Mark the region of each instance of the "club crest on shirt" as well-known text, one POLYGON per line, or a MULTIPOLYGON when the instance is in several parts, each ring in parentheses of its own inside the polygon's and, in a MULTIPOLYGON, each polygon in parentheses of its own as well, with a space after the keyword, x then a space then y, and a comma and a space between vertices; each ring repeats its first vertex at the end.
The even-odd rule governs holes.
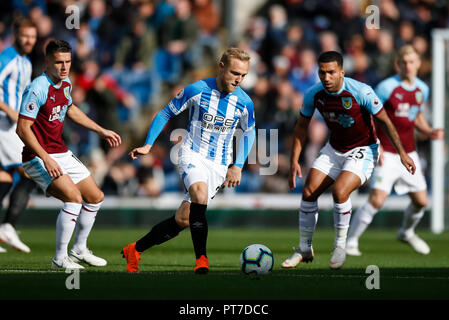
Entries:
POLYGON ((421 91, 416 91, 415 94, 415 98, 417 103, 420 104, 423 102, 423 95, 421 91))
POLYGON ((352 101, 351 97, 342 97, 342 104, 345 109, 349 110, 352 106, 352 101))
POLYGON ((70 100, 70 90, 69 92, 70 88, 69 87, 65 87, 64 90, 64 94, 67 99, 70 100))

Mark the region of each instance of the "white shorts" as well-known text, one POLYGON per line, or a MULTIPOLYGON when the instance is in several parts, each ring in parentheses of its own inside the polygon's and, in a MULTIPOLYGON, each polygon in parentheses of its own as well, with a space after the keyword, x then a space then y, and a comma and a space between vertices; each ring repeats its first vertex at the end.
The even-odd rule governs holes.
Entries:
POLYGON ((328 142, 320 151, 318 156, 315 160, 312 167, 326 174, 335 181, 342 171, 348 171, 357 175, 361 180, 361 185, 363 185, 370 177, 378 160, 378 149, 379 145, 375 144, 368 146, 357 147, 345 153, 338 152, 328 142))
MULTIPOLYGON (((74 156, 71 151, 68 151, 64 153, 49 154, 58 163, 62 170, 63 174, 67 174, 75 184, 76 184, 90 176, 90 172, 79 159, 74 156)), ((31 160, 22 164, 26 172, 34 182, 36 182, 42 190, 46 193, 48 187, 54 179, 50 177, 49 173, 46 169, 42 159, 37 156, 31 160)))
POLYGON ((0 128, 0 165, 3 170, 8 170, 12 168, 22 166, 22 152, 24 144, 23 143, 16 133, 16 126, 15 124, 8 128, 0 128))
POLYGON ((408 154, 413 160, 417 169, 414 174, 409 173, 403 165, 402 165, 399 154, 396 154, 388 152, 383 152, 383 161, 381 167, 379 164, 375 169, 373 176, 371 189, 375 189, 382 190, 389 194, 394 186, 395 192, 399 195, 421 191, 427 189, 426 181, 424 176, 422 170, 417 152, 415 151, 408 154))
POLYGON ((184 200, 191 202, 190 195, 188 191, 191 185, 197 182, 205 182, 208 188, 208 202, 214 198, 225 180, 227 172, 227 166, 217 164, 203 157, 197 153, 192 151, 188 151, 184 149, 180 151, 178 169, 179 174, 184 186, 186 194, 184 200))

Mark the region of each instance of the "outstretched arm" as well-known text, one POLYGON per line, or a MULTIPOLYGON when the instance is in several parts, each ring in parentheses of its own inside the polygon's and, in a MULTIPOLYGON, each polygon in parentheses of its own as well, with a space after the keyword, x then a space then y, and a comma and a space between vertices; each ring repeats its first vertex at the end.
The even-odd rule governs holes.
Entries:
POLYGON ((149 153, 154 142, 167 123, 169 119, 173 116, 166 107, 159 112, 153 120, 148 131, 147 137, 145 142, 143 146, 135 148, 128 154, 133 160, 137 159, 137 156, 145 155, 149 153))
POLYGON ((401 142, 398 134, 396 129, 383 108, 382 110, 375 115, 376 119, 379 120, 385 132, 399 154, 401 159, 402 163, 410 173, 414 174, 416 169, 414 162, 408 155, 405 151, 401 142))
POLYGON ((444 139, 444 130, 440 128, 441 129, 435 129, 430 126, 424 117, 422 113, 419 113, 415 120, 415 126, 418 130, 419 131, 424 134, 430 139, 435 140, 440 140, 444 139))
POLYGON ((302 177, 301 168, 299 164, 299 158, 306 139, 308 129, 311 119, 300 114, 300 116, 296 124, 294 131, 293 143, 290 160, 290 164, 289 185, 292 190, 296 187, 296 177, 302 177))
POLYGON ((99 125, 91 119, 83 112, 76 106, 72 104, 67 111, 67 115, 71 120, 80 125, 88 129, 97 133, 100 137, 100 138, 104 139, 108 142, 111 147, 118 147, 121 143, 121 139, 119 135, 113 131, 105 129, 99 125))

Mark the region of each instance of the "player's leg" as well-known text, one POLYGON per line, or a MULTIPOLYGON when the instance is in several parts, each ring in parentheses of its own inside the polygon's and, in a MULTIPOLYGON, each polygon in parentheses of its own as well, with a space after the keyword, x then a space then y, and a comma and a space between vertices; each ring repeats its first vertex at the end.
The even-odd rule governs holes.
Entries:
POLYGON ((409 243, 417 253, 426 254, 430 253, 430 249, 427 243, 415 234, 415 229, 421 220, 424 215, 426 205, 427 207, 428 199, 427 190, 422 190, 415 192, 410 192, 409 195, 411 201, 407 208, 405 209, 402 224, 400 229, 398 232, 398 239, 405 242, 409 243))
POLYGON ((79 269, 84 268, 69 258, 68 253, 68 246, 77 222, 82 206, 82 197, 80 192, 72 180, 67 174, 63 174, 63 175, 53 180, 46 190, 47 194, 52 196, 62 201, 63 203, 63 208, 61 209, 56 222, 56 253, 52 263, 52 267, 67 268, 75 268, 79 269))
POLYGON ((108 263, 106 260, 96 256, 87 248, 87 240, 95 222, 96 216, 101 207, 104 197, 103 192, 99 189, 92 176, 89 176, 75 184, 82 197, 82 205, 75 229, 74 243, 72 248, 69 253, 69 257, 76 262, 84 262, 92 266, 104 266, 108 263))
POLYGON ((191 201, 190 207, 189 222, 191 235, 196 258, 196 264, 194 271, 199 274, 208 272, 208 261, 206 248, 208 233, 208 225, 206 217, 206 213, 208 201, 208 185, 204 182, 200 181, 192 184, 189 188, 189 193, 191 201))
POLYGON ((30 252, 30 248, 21 241, 15 229, 15 225, 19 217, 25 210, 29 200, 30 194, 36 185, 32 180, 28 178, 23 169, 23 167, 18 167, 17 170, 21 176, 20 180, 14 187, 10 195, 9 204, 3 223, 0 226, 0 238, 11 246, 20 251, 28 253, 30 252))
POLYGON ((183 201, 174 216, 162 221, 156 225, 144 236, 137 241, 125 246, 122 251, 123 256, 127 261, 127 272, 138 272, 138 266, 140 260, 141 262, 140 256, 143 252, 149 249, 155 245, 159 245, 177 236, 181 231, 189 226, 189 222, 190 202, 186 201, 183 201))
MULTIPOLYGON (((5 171, 2 169, 0 169, 0 212, 2 208, 2 204, 5 197, 8 193, 11 188, 13 179, 11 174, 9 172, 5 171)), ((4 242, 5 241, 5 237, 3 234, 2 229, 0 225, 0 240, 4 242)), ((6 249, 0 247, 0 253, 6 252, 6 249)))
POLYGON ((360 256, 361 252, 359 250, 359 239, 371 223, 375 215, 380 209, 383 205, 385 201, 389 194, 383 190, 377 189, 371 189, 369 196, 368 201, 359 208, 353 215, 351 219, 350 227, 348 232, 348 236, 346 244, 346 253, 350 255, 356 256, 360 256))
POLYGON ((285 260, 282 264, 282 268, 294 268, 301 262, 309 262, 313 260, 313 252, 312 241, 318 217, 318 207, 317 200, 319 196, 333 184, 334 180, 326 174, 318 169, 312 168, 307 176, 303 191, 299 214, 299 243, 298 248, 291 257, 285 260))

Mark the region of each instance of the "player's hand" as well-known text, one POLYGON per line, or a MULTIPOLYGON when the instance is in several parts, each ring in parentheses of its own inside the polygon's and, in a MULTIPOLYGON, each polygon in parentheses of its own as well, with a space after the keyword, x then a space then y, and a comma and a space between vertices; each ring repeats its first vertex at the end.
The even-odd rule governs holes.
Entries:
POLYGON ((289 185, 290 189, 295 189, 296 187, 296 177, 302 178, 302 173, 300 165, 297 163, 293 163, 290 168, 289 179, 289 185))
POLYGON ((104 129, 99 133, 100 138, 105 139, 108 143, 110 147, 118 147, 121 143, 121 138, 118 134, 113 131, 104 129))
POLYGON ((443 140, 444 138, 444 129, 440 129, 442 128, 438 129, 433 129, 430 135, 430 138, 433 140, 443 140))
POLYGON ((240 185, 241 175, 241 171, 243 170, 239 167, 235 165, 232 166, 232 167, 228 169, 227 173, 226 178, 222 186, 224 187, 228 186, 229 187, 235 187, 240 185))
POLYGON ((137 159, 138 156, 145 155, 149 153, 151 149, 151 146, 147 144, 141 147, 135 148, 129 153, 129 155, 133 161, 134 160, 137 159))
POLYGON ((47 157, 49 158, 43 159, 44 165, 51 178, 55 179, 63 175, 63 171, 55 160, 49 156, 47 157))
POLYGON ((404 165, 407 170, 408 171, 412 174, 414 174, 416 170, 416 168, 415 164, 413 160, 408 154, 404 152, 400 156, 402 164, 404 165))

